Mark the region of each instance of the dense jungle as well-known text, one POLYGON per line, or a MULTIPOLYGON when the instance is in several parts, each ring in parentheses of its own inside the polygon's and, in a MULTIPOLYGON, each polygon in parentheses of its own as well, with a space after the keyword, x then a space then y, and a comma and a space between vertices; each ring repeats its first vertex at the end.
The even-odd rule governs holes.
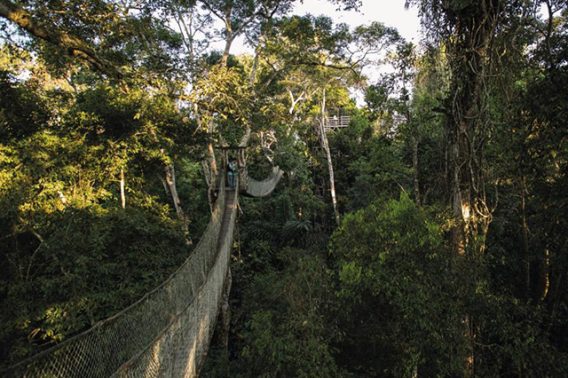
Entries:
MULTIPOLYGON (((421 41, 407 42, 393 26, 378 21, 354 27, 320 14, 295 15, 295 0, 0 0, 0 371, 68 339, 129 306, 166 279, 186 260, 207 226, 214 204, 216 177, 224 172, 219 146, 235 146, 244 136, 250 137, 246 153, 248 174, 262 180, 276 165, 285 172, 274 192, 266 198, 240 197, 231 258, 230 322, 227 335, 218 323, 201 377, 567 377, 568 365, 568 0, 400 0, 401 5, 418 10, 422 31, 421 41), (248 48, 249 53, 234 53, 238 40, 248 48)), ((358 10, 360 0, 328 0, 341 11, 358 10)))

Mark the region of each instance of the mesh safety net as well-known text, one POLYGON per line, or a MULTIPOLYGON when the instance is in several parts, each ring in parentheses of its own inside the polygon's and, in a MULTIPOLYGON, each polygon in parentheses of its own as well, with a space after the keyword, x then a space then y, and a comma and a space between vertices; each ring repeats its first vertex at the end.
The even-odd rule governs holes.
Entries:
POLYGON ((203 364, 214 328, 228 267, 236 213, 237 191, 226 191, 222 182, 211 219, 198 244, 185 262, 163 283, 132 305, 112 317, 98 323, 90 329, 54 347, 23 361, 0 374, 1 376, 34 377, 192 377, 197 375, 199 367, 203 364))
POLYGON ((244 192, 248 195, 254 197, 263 197, 267 196, 272 193, 282 176, 284 172, 280 168, 276 166, 275 168, 274 166, 270 175, 267 179, 260 181, 255 180, 247 176, 246 179, 246 187, 244 192))

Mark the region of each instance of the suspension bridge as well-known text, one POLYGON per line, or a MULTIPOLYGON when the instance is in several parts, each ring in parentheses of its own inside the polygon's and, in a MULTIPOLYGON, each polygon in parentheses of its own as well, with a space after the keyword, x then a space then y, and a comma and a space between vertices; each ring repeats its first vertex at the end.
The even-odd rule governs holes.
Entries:
POLYGON ((218 180, 218 195, 207 227, 198 243, 183 264, 167 280, 136 302, 112 317, 101 321, 88 330, 13 366, 0 374, 9 377, 196 377, 204 363, 221 305, 227 278, 230 273, 230 257, 239 193, 256 197, 269 195, 274 189, 283 173, 277 166, 265 181, 258 181, 248 177, 246 166, 242 166, 235 188, 226 188, 224 179, 218 180))

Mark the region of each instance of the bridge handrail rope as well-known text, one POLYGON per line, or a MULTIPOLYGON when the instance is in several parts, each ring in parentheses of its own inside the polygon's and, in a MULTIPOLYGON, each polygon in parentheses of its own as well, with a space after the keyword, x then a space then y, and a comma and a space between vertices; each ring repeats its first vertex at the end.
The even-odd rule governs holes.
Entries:
MULTIPOLYGON (((35 355, 1 372, 2 377, 142 377, 173 376, 195 377, 204 362, 219 310, 229 266, 239 189, 251 196, 262 197, 271 193, 284 173, 276 166, 267 180, 259 181, 249 178, 244 163, 244 175, 237 181, 235 190, 226 192, 224 179, 219 179, 218 197, 208 225, 199 242, 186 260, 167 280, 134 303, 115 315, 99 322, 89 329, 53 347, 35 355), (241 180, 247 183, 245 188, 240 188, 241 180)), ((224 177, 225 169, 219 174, 224 177)))
MULTIPOLYGON (((133 304, 115 315, 98 323, 88 330, 21 362, 2 372, 1 376, 30 377, 99 377, 120 376, 196 376, 199 367, 203 362, 214 327, 220 298, 227 269, 236 213, 234 204, 226 204, 225 180, 220 180, 219 194, 209 223, 199 242, 188 258, 167 280, 133 304), (231 207, 229 226, 222 239, 220 233, 226 206, 231 207)), ((238 201, 235 194, 233 202, 238 201)))
POLYGON ((267 196, 272 193, 282 176, 284 172, 278 166, 274 166, 271 173, 267 179, 260 181, 253 179, 248 175, 245 179, 246 185, 242 189, 243 192, 250 196, 255 197, 262 197, 267 196))
MULTIPOLYGON (((237 199, 236 193, 230 202, 231 198, 225 197, 224 216, 221 221, 228 227, 223 233, 218 231, 217 255, 209 270, 202 288, 195 298, 147 348, 121 367, 113 377, 154 377, 158 376, 169 377, 195 377, 205 360, 210 340, 214 330, 226 277, 229 266, 236 214, 236 205, 237 199)), ((237 186, 233 194, 238 192, 238 181, 237 186)), ((228 194, 223 190, 223 195, 228 194)))
POLYGON ((253 197, 264 197, 269 195, 273 192, 284 173, 278 166, 273 166, 271 173, 268 178, 260 181, 254 179, 249 176, 248 172, 246 154, 246 150, 250 136, 250 129, 247 129, 247 132, 240 142, 238 146, 230 146, 223 138, 220 148, 223 152, 223 159, 228 163, 228 150, 235 150, 238 166, 238 170, 240 190, 241 193, 253 197))

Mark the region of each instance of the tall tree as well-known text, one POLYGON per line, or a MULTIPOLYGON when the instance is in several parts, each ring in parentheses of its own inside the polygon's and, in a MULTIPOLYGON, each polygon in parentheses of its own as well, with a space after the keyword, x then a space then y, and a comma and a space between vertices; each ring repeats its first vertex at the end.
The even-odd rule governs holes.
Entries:
POLYGON ((491 219, 491 212, 487 197, 485 177, 484 147, 487 142, 491 121, 487 115, 488 97, 488 78, 495 72, 497 48, 494 37, 504 27, 508 8, 506 3, 492 0, 474 1, 449 1, 425 0, 406 3, 419 3, 423 21, 434 39, 446 47, 451 74, 451 87, 445 105, 447 114, 446 127, 448 146, 450 201, 455 223, 452 233, 454 249, 457 254, 480 253, 485 249, 485 239, 491 219))

